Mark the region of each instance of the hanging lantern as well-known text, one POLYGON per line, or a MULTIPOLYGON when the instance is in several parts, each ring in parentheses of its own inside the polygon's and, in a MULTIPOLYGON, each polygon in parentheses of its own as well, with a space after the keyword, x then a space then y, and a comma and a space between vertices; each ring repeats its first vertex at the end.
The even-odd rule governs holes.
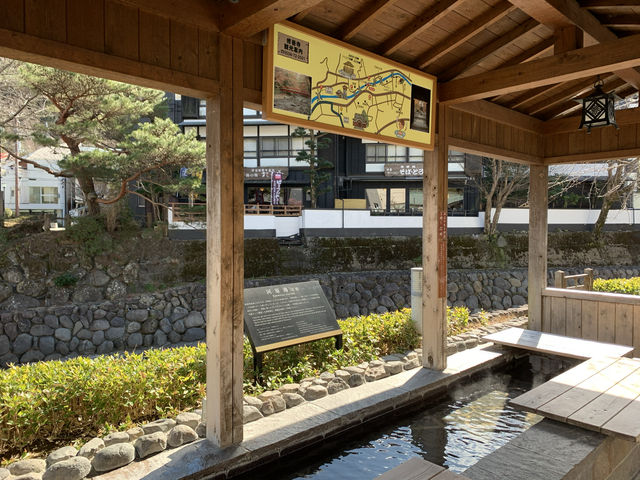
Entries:
POLYGON ((599 127, 613 125, 618 128, 615 118, 615 102, 621 98, 613 93, 607 93, 603 91, 603 87, 604 83, 598 77, 594 85, 595 92, 581 100, 583 106, 581 122, 579 128, 587 127, 587 133, 590 133, 591 127, 599 127))

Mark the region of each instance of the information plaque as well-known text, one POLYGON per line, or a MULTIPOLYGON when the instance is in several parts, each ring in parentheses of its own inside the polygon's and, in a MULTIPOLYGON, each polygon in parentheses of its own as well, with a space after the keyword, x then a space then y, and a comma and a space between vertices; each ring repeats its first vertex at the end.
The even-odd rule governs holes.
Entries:
POLYGON ((259 354, 264 352, 328 337, 341 336, 342 332, 337 323, 335 315, 318 281, 305 282, 272 286, 244 289, 244 312, 245 330, 255 352, 259 354))

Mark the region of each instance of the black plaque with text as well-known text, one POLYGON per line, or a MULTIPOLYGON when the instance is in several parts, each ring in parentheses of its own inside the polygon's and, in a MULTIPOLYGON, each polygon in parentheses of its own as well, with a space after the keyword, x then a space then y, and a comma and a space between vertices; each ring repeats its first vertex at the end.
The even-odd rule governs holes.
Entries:
POLYGON ((299 283, 244 289, 244 312, 245 330, 256 352, 260 353, 323 338, 337 336, 342 334, 334 313, 318 281, 311 281, 299 283))

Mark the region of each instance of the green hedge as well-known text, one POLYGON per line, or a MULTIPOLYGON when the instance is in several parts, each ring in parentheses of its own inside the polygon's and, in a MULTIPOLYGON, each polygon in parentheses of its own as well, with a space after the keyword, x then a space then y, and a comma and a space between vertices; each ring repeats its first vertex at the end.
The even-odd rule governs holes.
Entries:
POLYGON ((634 295, 640 295, 640 277, 632 277, 634 278, 624 279, 619 278, 607 280, 603 279, 594 279, 593 289, 596 291, 627 294, 634 295))
MULTIPOLYGON (((42 448, 69 443, 76 439, 101 435, 110 430, 130 427, 133 423, 146 421, 196 406, 205 393, 205 369, 206 347, 202 344, 196 347, 181 347, 147 351, 141 354, 127 354, 97 357, 93 359, 80 357, 64 361, 51 361, 13 367, 0 371, 0 456, 19 454, 22 449, 42 448)), ((419 337, 410 318, 410 310, 406 309, 398 312, 339 320, 344 336, 344 348, 336 351, 333 339, 326 339, 265 354, 262 386, 253 385, 252 358, 249 343, 245 340, 244 351, 245 372, 244 389, 246 394, 254 394, 305 378, 393 353, 402 352, 419 347, 419 337)), ((459 330, 468 322, 468 311, 459 309, 449 314, 450 332, 459 330)))

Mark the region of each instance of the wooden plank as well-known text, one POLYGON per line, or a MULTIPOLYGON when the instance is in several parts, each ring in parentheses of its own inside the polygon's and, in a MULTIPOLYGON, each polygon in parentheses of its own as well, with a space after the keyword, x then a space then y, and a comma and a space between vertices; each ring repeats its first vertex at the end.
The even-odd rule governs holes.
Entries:
POLYGON ((449 470, 444 470, 432 478, 432 480, 470 480, 469 477, 463 476, 464 475, 454 473, 449 470))
POLYGON ((198 68, 199 76, 212 79, 219 79, 219 74, 218 56, 219 54, 219 36, 217 33, 205 30, 199 29, 198 33, 199 49, 199 61, 198 68))
POLYGON ((298 0, 294 2, 287 0, 254 0, 248 3, 227 3, 218 7, 220 31, 235 37, 246 38, 256 34, 268 28, 274 24, 285 20, 297 14, 318 4, 322 0, 298 0))
POLYGON ((515 8, 509 1, 503 0, 496 4, 489 10, 473 20, 468 24, 457 30, 440 43, 435 46, 431 47, 417 58, 414 63, 417 68, 425 68, 432 63, 436 61, 474 36, 479 32, 508 15, 515 8))
POLYGON ((511 125, 524 130, 535 133, 540 133, 545 123, 536 118, 521 113, 491 102, 482 100, 455 105, 451 107, 452 109, 481 117, 496 122, 511 125))
POLYGON ((25 29, 25 33, 38 37, 61 42, 66 41, 66 9, 65 0, 25 0, 24 7, 25 29))
POLYGON ((528 327, 533 330, 542 330, 542 291, 546 287, 547 277, 547 245, 548 167, 532 166, 530 170, 529 189, 529 201, 530 209, 528 254, 529 258, 528 275, 528 302, 529 316, 528 327))
POLYGON ((599 312, 597 303, 583 299, 581 308, 582 310, 582 338, 594 340, 598 340, 598 316, 599 312))
POLYGON ((446 183, 442 185, 440 170, 444 167, 446 172, 448 149, 446 123, 446 118, 450 113, 440 108, 438 119, 439 130, 438 143, 434 152, 424 151, 423 188, 424 206, 422 244, 423 249, 422 264, 424 272, 422 290, 422 331, 431 333, 422 336, 423 348, 423 366, 434 369, 441 370, 446 369, 446 298, 439 295, 439 288, 442 275, 446 279, 446 243, 444 252, 445 256, 444 265, 440 263, 439 258, 442 254, 439 248, 443 240, 439 236, 439 227, 442 220, 440 202, 443 187, 447 191, 446 183))
POLYGON ((580 359, 584 360, 596 356, 602 356, 621 357, 629 354, 633 349, 632 347, 588 340, 523 329, 514 327, 483 337, 485 339, 494 343, 539 352, 580 359))
POLYGON ((426 461, 419 457, 413 457, 408 461, 377 477, 375 480, 429 480, 445 469, 442 467, 426 461))
POLYGON ((620 436, 628 440, 636 442, 640 441, 640 400, 636 398, 621 411, 601 427, 601 432, 607 434, 620 436))
POLYGON ((400 29, 390 38, 385 41, 379 49, 379 53, 384 56, 388 56, 392 54, 409 42, 416 36, 430 27, 449 13, 461 0, 439 0, 424 10, 420 15, 413 17, 411 21, 400 29))
POLYGON ((551 297, 551 333, 561 335, 566 335, 566 300, 561 298, 555 298, 551 297))
POLYGON ((615 315, 616 305, 611 303, 598 302, 598 341, 611 343, 615 341, 615 323, 616 325, 615 315))
POLYGON ((558 396, 537 409, 537 413, 541 414, 554 420, 565 422, 573 414, 598 397, 607 390, 615 385, 630 374, 637 370, 638 366, 637 362, 627 361, 623 361, 628 359, 616 362, 600 371, 584 381, 573 385, 573 388, 558 396))
POLYGON ((550 287, 544 289, 544 295, 553 297, 572 298, 591 301, 594 302, 606 302, 618 304, 623 303, 623 304, 640 305, 640 296, 621 294, 604 292, 586 291, 580 291, 561 289, 550 287))
POLYGON ((614 70, 634 67, 640 65, 640 36, 634 35, 628 37, 528 62, 523 64, 506 67, 444 83, 440 85, 439 95, 440 101, 446 104, 465 102, 518 91, 530 88, 578 79, 589 75, 604 74, 614 70))
POLYGON ((354 36, 377 18, 381 16, 386 10, 394 4, 398 0, 372 0, 371 2, 367 3, 363 9, 357 12, 346 21, 338 30, 334 36, 344 41, 348 41, 354 36))
POLYGON ((633 345, 633 326, 634 319, 633 306, 621 304, 615 306, 615 343, 621 345, 633 345))
MULTIPOLYGON (((482 143, 471 141, 467 139, 450 136, 449 141, 450 147, 457 151, 479 155, 490 156, 490 157, 507 161, 529 165, 542 165, 544 159, 538 156, 513 150, 500 146, 489 145, 482 143)), ((508 131, 503 124, 496 124, 497 133, 496 137, 504 139, 501 135, 501 131, 504 132, 508 131)))
POLYGON ((197 27, 173 21, 171 21, 171 39, 170 54, 171 68, 180 71, 192 74, 197 74, 199 69, 198 60, 198 45, 199 43, 197 27))
POLYGON ((105 7, 105 53, 111 54, 129 59, 135 60, 139 60, 139 46, 138 42, 139 36, 139 26, 138 9, 118 2, 113 0, 106 0, 105 7))
POLYGON ((635 399, 640 396, 640 377, 639 373, 640 365, 640 361, 633 361, 629 359, 622 359, 618 362, 630 363, 635 370, 601 395, 568 417, 568 422, 575 425, 592 430, 600 431, 602 426, 610 420, 627 406, 635 399))
POLYGON ((11 30, 18 32, 24 32, 25 27, 24 22, 24 0, 4 0, 0 2, 0 28, 11 30))
POLYGON ((96 0, 89 2, 82 0, 67 0, 67 40, 69 44, 100 52, 104 52, 105 25, 104 27, 104 0, 96 0))
POLYGON ((217 81, 142 63, 115 55, 98 52, 62 43, 30 36, 6 30, 0 29, 0 55, 28 62, 37 63, 89 75, 99 76, 117 81, 135 84, 151 88, 170 91, 199 98, 204 98, 218 91, 219 85, 217 81))
POLYGON ((160 16, 141 11, 140 14, 140 61, 168 68, 171 66, 171 47, 170 43, 171 35, 170 20, 160 16))
POLYGON ((582 302, 577 299, 566 299, 566 335, 571 337, 582 338, 582 302))
POLYGON ((610 357, 597 357, 586 361, 525 393, 510 401, 511 405, 529 412, 537 412, 540 407, 566 392, 576 384, 581 383, 585 381, 600 371, 616 362, 618 358, 610 357))
POLYGON ((206 30, 218 31, 216 8, 210 0, 118 0, 119 2, 127 4, 137 9, 157 15, 161 16, 168 19, 186 23, 197 26, 206 30))
POLYGON ((552 319, 551 312, 551 298, 543 296, 541 300, 542 304, 542 313, 541 326, 540 331, 542 332, 551 333, 551 323, 552 319))
MULTIPOLYGON (((558 134, 568 132, 572 132, 576 130, 576 125, 579 125, 580 121, 580 115, 543 122, 542 133, 547 134, 558 134)), ((637 125, 640 121, 640 108, 636 107, 631 109, 616 111, 616 121, 619 126, 626 125, 637 125)), ((618 133, 615 129, 614 133, 618 133)), ((633 140, 632 145, 635 143, 633 140)))

